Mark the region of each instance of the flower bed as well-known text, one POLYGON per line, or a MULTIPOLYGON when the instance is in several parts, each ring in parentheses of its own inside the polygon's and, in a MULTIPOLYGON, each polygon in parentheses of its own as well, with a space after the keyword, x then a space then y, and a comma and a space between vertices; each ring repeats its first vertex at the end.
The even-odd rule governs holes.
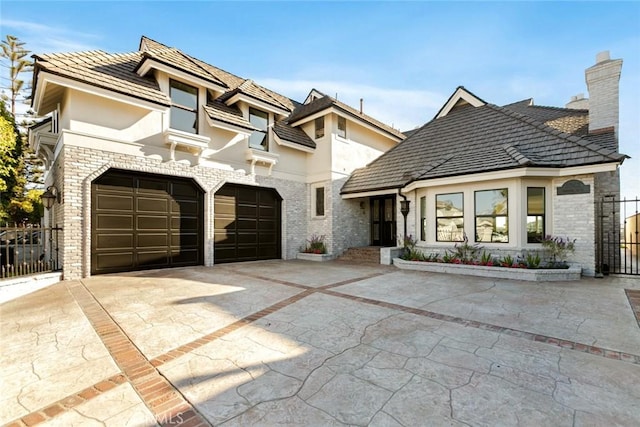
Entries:
POLYGON ((522 268, 491 266, 461 264, 437 262, 413 261, 409 261, 398 258, 393 258, 393 264, 401 269, 465 275, 506 279, 522 280, 529 281, 567 281, 580 280, 582 268, 578 266, 569 266, 569 268, 555 268, 551 269, 543 268, 522 268))
POLYGON ((334 256, 330 254, 322 254, 308 253, 301 252, 297 253, 297 259, 311 261, 322 262, 331 260, 335 257, 334 256))

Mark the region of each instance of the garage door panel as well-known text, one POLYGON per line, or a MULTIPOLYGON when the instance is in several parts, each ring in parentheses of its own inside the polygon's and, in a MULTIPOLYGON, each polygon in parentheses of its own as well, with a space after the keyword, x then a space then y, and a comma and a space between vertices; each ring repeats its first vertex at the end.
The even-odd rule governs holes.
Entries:
POLYGON ((169 205, 169 201, 165 198, 160 198, 138 197, 137 199, 136 208, 138 212, 147 212, 154 213, 156 212, 166 214, 168 210, 169 205))
POLYGON ((108 249, 122 251, 131 251, 134 246, 134 240, 132 234, 125 234, 121 235, 115 234, 99 234, 95 236, 96 240, 96 249, 108 249))
POLYGON ((151 251, 147 251, 137 250, 137 262, 138 266, 143 267, 158 267, 165 266, 169 264, 169 252, 166 250, 151 251))
POLYGON ((281 254, 281 199, 275 190, 267 188, 246 186, 233 184, 227 184, 216 192, 214 200, 214 210, 215 214, 214 225, 214 262, 218 263, 280 258, 281 254))
POLYGON ((169 219, 165 216, 158 216, 142 215, 137 216, 137 225, 136 223, 137 230, 167 230, 169 223, 169 219))
POLYGON ((137 247, 141 248, 160 247, 167 247, 169 244, 169 238, 165 231, 165 233, 157 233, 149 234, 145 233, 143 234, 139 233, 138 236, 137 247))
POLYGON ((203 228, 204 194, 191 179, 114 170, 110 170, 97 179, 92 184, 92 231, 91 250, 92 254, 91 273, 95 274, 143 269, 202 264, 204 259, 203 244, 203 228))
POLYGON ((164 195, 170 192, 168 189, 169 184, 166 179, 158 180, 160 179, 148 179, 143 177, 138 179, 138 183, 137 194, 153 194, 164 195))
POLYGON ((133 215, 119 215, 98 213, 96 217, 96 221, 95 228, 98 230, 104 230, 108 229, 113 230, 133 230, 133 222, 134 220, 133 215))
POLYGON ((188 200, 197 198, 199 192, 191 185, 173 182, 172 185, 172 194, 177 198, 184 198, 188 200))
POLYGON ((96 208, 99 211, 132 211, 134 204, 132 196, 122 195, 103 195, 98 201, 96 208))
POLYGON ((97 268, 97 270, 109 272, 114 271, 121 271, 132 268, 134 265, 134 255, 132 251, 130 252, 107 253, 97 254, 96 257, 96 266, 91 268, 97 268))

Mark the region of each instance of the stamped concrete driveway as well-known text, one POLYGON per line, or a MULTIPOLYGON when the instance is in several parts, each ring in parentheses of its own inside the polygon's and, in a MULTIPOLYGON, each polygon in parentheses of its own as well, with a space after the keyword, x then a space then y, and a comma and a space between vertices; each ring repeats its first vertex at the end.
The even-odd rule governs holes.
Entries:
POLYGON ((0 425, 101 425, 105 426, 190 425, 252 426, 256 425, 487 426, 511 425, 552 426, 608 425, 637 426, 640 422, 640 328, 635 310, 640 306, 640 280, 627 278, 585 279, 579 282, 545 284, 403 271, 391 267, 293 261, 272 261, 99 276, 76 282, 63 282, 1 305, 0 425))

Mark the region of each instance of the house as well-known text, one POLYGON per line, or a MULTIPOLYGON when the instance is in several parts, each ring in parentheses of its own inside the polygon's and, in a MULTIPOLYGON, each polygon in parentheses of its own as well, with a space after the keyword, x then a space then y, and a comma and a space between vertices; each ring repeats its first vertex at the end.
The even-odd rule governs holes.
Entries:
MULTIPOLYGON (((400 199, 408 201, 412 207, 406 218, 406 230, 418 241, 417 246, 427 253, 441 253, 466 237, 470 243, 478 243, 494 255, 515 255, 526 249, 539 249, 545 235, 577 238, 575 259, 583 268, 583 274, 594 275, 596 268, 596 201, 605 196, 619 196, 618 168, 626 157, 618 152, 618 92, 622 60, 610 60, 608 51, 598 54, 595 65, 587 69, 585 75, 590 97, 576 96, 563 108, 537 106, 529 99, 503 106, 490 104, 463 87, 458 87, 432 120, 408 136, 405 140, 365 167, 354 171, 341 190, 342 198, 393 206, 400 199)), ((393 223, 399 212, 396 207, 394 214, 372 223, 374 235, 383 235, 383 245, 393 241, 396 233, 393 223)))
POLYGON ((577 238, 576 260, 588 275, 595 272, 595 199, 619 192, 618 168, 626 156, 617 152, 618 88, 622 60, 610 60, 607 53, 599 54, 595 65, 585 72, 590 98, 576 97, 565 108, 543 107, 526 100, 500 107, 488 103, 463 87, 457 88, 432 121, 406 135, 358 110, 314 89, 301 103, 143 36, 137 51, 118 55, 99 51, 34 56, 33 109, 47 118, 30 129, 30 144, 47 165, 45 186, 57 194, 57 201, 45 216, 48 223, 62 227, 59 252, 66 280, 97 274, 147 269, 269 259, 292 259, 312 235, 325 235, 329 252, 336 255, 356 246, 398 246, 405 228, 425 251, 444 251, 466 237, 497 254, 539 248, 541 239, 548 234, 577 238))
POLYGON ((57 194, 57 201, 45 216, 47 223, 62 227, 59 243, 59 255, 65 279, 75 279, 96 274, 147 269, 269 259, 292 259, 313 233, 325 236, 329 251, 337 255, 351 245, 369 245, 367 212, 359 201, 340 198, 340 189, 355 168, 363 167, 404 139, 403 133, 315 89, 301 104, 255 83, 198 60, 179 50, 142 36, 138 51, 121 54, 92 51, 34 56, 33 107, 37 114, 49 116, 30 130, 30 144, 46 164, 45 186, 57 194))

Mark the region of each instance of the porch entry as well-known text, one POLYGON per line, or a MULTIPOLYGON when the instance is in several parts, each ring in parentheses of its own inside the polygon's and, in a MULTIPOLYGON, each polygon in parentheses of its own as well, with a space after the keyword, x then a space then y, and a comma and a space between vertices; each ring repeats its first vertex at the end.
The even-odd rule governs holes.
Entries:
POLYGON ((379 197, 372 197, 370 200, 371 239, 371 246, 396 246, 396 196, 381 196, 379 197))

